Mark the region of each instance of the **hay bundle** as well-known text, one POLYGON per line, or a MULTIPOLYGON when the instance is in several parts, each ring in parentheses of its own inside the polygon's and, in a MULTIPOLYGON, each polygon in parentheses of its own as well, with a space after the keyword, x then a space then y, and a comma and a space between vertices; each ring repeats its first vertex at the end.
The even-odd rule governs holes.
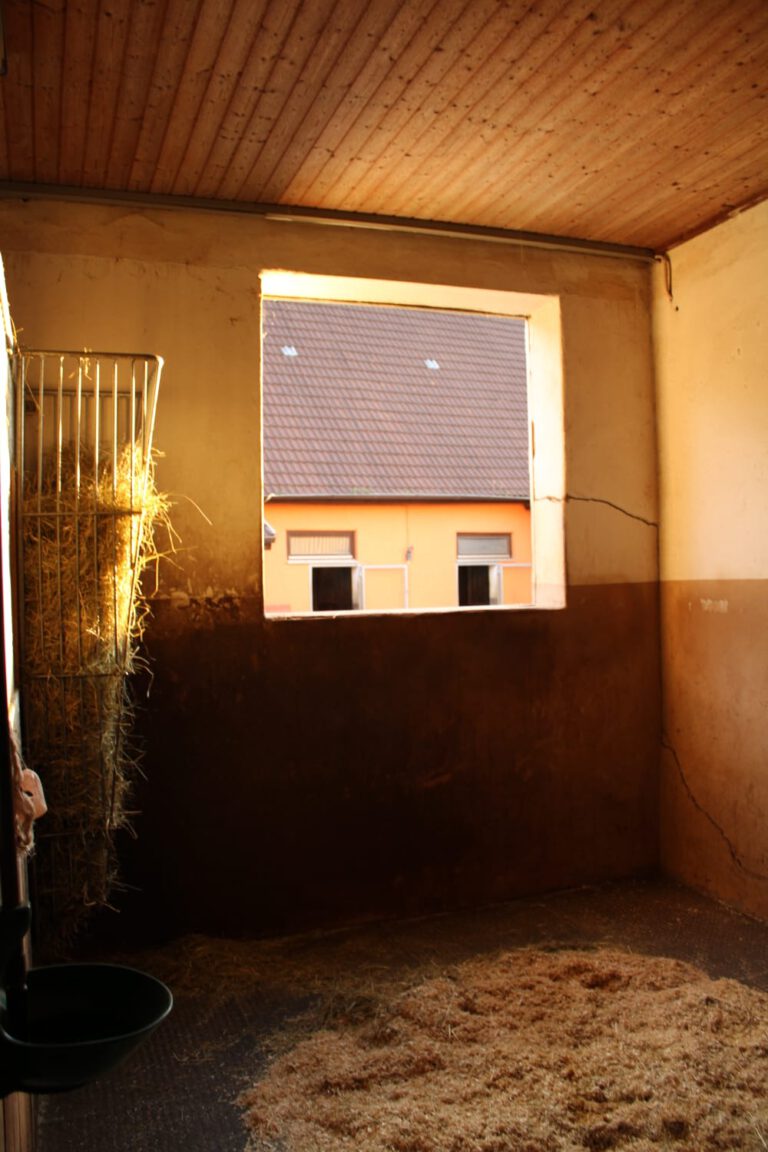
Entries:
POLYGON ((88 459, 66 452, 46 458, 36 477, 26 477, 22 508, 23 610, 22 678, 26 760, 42 778, 50 811, 39 828, 35 876, 35 900, 39 932, 45 944, 54 947, 69 940, 90 908, 107 903, 115 877, 114 833, 128 823, 127 796, 136 756, 130 740, 131 706, 125 677, 136 667, 136 649, 147 608, 139 593, 140 572, 154 555, 153 524, 167 513, 167 504, 155 489, 152 465, 130 444, 113 458, 88 459))

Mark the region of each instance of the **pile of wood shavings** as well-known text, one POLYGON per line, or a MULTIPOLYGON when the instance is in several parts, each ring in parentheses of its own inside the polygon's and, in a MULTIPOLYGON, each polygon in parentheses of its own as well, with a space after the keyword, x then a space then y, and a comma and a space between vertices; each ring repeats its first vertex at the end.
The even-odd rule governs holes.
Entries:
POLYGON ((552 952, 521 950, 467 963, 373 1004, 369 1016, 318 1031, 275 1060, 263 1078, 241 1098, 255 1151, 299 1152, 561 1152, 612 1149, 646 1152, 660 1148, 696 1152, 768 1149, 768 996, 731 980, 712 980, 694 967, 678 961, 608 950, 552 952))

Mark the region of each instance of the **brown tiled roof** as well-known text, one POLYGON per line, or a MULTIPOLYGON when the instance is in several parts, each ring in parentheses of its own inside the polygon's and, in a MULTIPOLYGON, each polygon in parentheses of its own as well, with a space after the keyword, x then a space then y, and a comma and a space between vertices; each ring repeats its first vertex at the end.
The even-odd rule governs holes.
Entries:
POLYGON ((529 483, 524 320, 474 314, 321 302, 265 300, 263 346, 265 495, 269 497, 529 499, 529 483))

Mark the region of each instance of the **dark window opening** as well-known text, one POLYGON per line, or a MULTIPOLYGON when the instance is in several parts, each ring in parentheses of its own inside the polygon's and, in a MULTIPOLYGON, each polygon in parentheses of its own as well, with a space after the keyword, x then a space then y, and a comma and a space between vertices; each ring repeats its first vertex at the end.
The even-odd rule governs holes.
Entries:
POLYGON ((351 611, 353 607, 352 569, 348 567, 321 566, 312 568, 312 605, 313 611, 351 611))
POLYGON ((459 600, 459 606, 470 606, 487 605, 491 604, 490 585, 490 571, 488 565, 463 565, 458 568, 459 600))

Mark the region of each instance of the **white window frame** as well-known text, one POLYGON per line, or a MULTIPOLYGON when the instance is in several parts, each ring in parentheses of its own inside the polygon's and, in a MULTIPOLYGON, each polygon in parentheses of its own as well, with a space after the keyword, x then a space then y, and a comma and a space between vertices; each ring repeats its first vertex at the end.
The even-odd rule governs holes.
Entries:
POLYGON ((457 561, 459 565, 464 564, 476 565, 511 562, 513 554, 512 532, 457 532, 457 561), (503 552, 460 553, 460 541, 471 537, 478 539, 503 539, 509 542, 508 550, 503 552))
POLYGON ((501 564, 486 556, 481 558, 462 558, 457 561, 456 572, 456 585, 457 605, 459 609, 481 607, 485 605, 461 605, 460 600, 460 570, 464 567, 483 567, 488 569, 489 591, 488 606, 496 606, 503 603, 503 591, 501 569, 501 564))
POLYGON ((287 559, 289 564, 301 564, 343 566, 347 562, 354 563, 356 543, 354 530, 322 530, 314 531, 297 530, 289 529, 286 534, 287 559), (291 549, 292 541, 302 538, 343 537, 349 537, 350 549, 344 552, 325 553, 317 554, 310 552, 292 554, 291 549))
MULTIPOLYGON (((518 562, 513 560, 513 533, 495 532, 457 532, 457 550, 456 573, 457 605, 460 599, 459 590, 459 569, 465 566, 478 567, 487 567, 489 571, 489 606, 504 606, 503 571, 510 568, 531 569, 531 562, 518 562), (464 537, 504 539, 509 541, 509 550, 504 553, 467 553, 459 556, 459 541, 464 537)), ((471 607, 459 604, 460 608, 471 607)))

